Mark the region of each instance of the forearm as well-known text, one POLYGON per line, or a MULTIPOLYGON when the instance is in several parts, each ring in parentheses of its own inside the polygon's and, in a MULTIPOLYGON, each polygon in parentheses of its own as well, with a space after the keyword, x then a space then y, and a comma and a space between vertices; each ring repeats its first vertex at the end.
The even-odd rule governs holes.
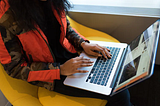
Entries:
POLYGON ((60 79, 60 72, 59 65, 58 65, 55 63, 48 63, 38 62, 34 62, 30 64, 26 62, 23 60, 22 60, 17 63, 19 64, 15 64, 14 62, 12 62, 8 64, 1 64, 5 67, 4 68, 8 74, 9 75, 14 78, 20 79, 30 82, 35 81, 52 82, 56 79, 60 79))

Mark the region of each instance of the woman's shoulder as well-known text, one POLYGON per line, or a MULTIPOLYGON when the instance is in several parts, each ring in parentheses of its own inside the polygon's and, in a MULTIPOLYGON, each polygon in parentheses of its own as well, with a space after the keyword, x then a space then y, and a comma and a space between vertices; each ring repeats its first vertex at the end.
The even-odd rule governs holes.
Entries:
POLYGON ((6 12, 9 8, 10 7, 8 1, 9 0, 0 0, 0 20, 2 17, 6 12))
POLYGON ((9 5, 8 0, 0 0, 0 26, 5 28, 9 28, 11 25, 12 27, 12 25, 15 21, 15 20, 12 10, 11 10, 9 5))

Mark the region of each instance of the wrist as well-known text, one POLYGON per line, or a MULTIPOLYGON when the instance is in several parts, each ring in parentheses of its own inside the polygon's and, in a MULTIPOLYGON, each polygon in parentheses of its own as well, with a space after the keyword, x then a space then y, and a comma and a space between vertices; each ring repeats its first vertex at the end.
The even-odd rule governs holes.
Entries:
POLYGON ((89 43, 85 41, 82 41, 84 42, 80 42, 82 43, 80 44, 82 48, 83 48, 86 43, 89 43))

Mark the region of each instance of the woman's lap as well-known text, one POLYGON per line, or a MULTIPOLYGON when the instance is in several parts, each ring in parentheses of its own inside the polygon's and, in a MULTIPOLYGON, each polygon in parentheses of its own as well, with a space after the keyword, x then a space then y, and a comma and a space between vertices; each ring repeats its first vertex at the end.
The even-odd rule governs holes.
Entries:
POLYGON ((61 76, 61 80, 56 80, 55 82, 55 86, 54 91, 58 92, 59 93, 71 96, 78 97, 85 97, 96 98, 103 99, 108 101, 106 106, 131 106, 130 99, 130 95, 128 90, 125 90, 111 97, 109 96, 103 95, 96 93, 95 93, 88 91, 80 89, 75 88, 73 87, 65 86, 63 83, 63 82, 65 78, 65 76, 61 76))

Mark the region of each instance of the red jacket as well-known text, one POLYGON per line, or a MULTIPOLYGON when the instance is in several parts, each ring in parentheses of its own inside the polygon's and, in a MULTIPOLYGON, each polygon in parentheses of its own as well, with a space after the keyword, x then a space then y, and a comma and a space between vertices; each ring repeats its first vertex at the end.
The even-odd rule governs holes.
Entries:
MULTIPOLYGON (((52 65, 54 64, 54 55, 51 50, 49 46, 48 41, 46 37, 40 28, 36 24, 36 30, 29 30, 21 29, 15 21, 8 2, 9 1, 5 0, 5 4, 2 0, 0 2, 0 53, 0 61, 9 75, 15 78, 19 78, 25 80, 29 81, 27 82, 36 81, 53 82, 54 79, 60 79, 60 69, 56 65, 52 65), (13 47, 8 45, 16 45, 13 47), (41 64, 38 68, 37 64, 41 64), (25 57, 26 56, 28 61, 26 61, 25 57), (27 76, 22 75, 27 73, 27 76), (19 41, 19 45, 18 46, 17 41, 19 41), (33 66, 37 68, 32 68, 33 66), (10 40, 7 39, 10 38, 10 40), (17 39, 19 40, 14 40, 17 39)), ((56 10, 55 10, 53 6, 52 9, 54 14, 61 26, 60 28, 61 32, 60 36, 60 40, 59 40, 63 47, 67 50, 72 53, 76 53, 75 46, 77 44, 71 44, 73 36, 77 41, 78 46, 79 41, 87 40, 81 35, 74 32, 76 31, 72 29, 67 21, 66 17, 65 12, 62 12, 61 17, 58 14, 56 10)))

